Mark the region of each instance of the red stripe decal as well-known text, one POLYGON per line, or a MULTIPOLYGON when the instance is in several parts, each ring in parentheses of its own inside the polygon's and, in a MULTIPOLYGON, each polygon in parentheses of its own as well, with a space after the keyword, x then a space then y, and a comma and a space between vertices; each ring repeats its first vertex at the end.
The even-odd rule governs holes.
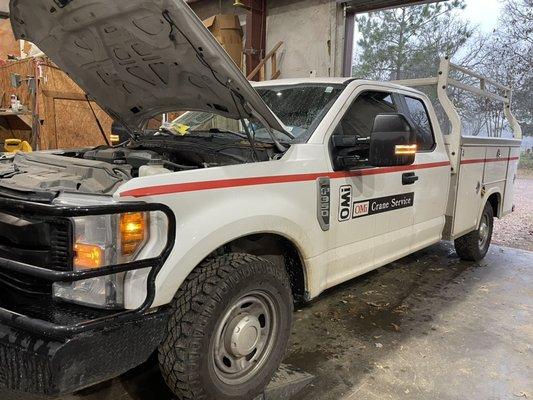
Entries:
POLYGON ((477 159, 461 160, 461 165, 466 164, 480 163, 491 162, 511 161, 514 161, 519 159, 519 157, 511 157, 509 158, 497 158, 481 159, 477 159))
POLYGON ((120 193, 121 197, 131 196, 134 197, 140 197, 160 195, 204 190, 248 186, 283 183, 312 181, 322 177, 328 177, 332 179, 339 178, 383 174, 402 171, 406 171, 442 167, 451 165, 447 160, 442 162, 438 162, 405 166, 363 169, 355 171, 345 172, 331 172, 287 175, 269 176, 208 181, 173 184, 134 189, 120 193))

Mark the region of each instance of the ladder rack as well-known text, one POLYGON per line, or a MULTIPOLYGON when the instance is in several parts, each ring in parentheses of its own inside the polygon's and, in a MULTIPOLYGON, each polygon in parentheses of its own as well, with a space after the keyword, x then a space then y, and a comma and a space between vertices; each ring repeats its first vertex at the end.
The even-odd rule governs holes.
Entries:
POLYGON ((438 99, 451 124, 451 131, 449 135, 444 135, 445 142, 449 148, 449 154, 452 165, 452 171, 458 171, 461 140, 462 125, 460 116, 455 106, 449 97, 447 91, 447 87, 455 87, 482 97, 488 98, 502 103, 505 117, 509 123, 513 132, 515 140, 522 140, 522 132, 519 124, 511 110, 512 89, 491 79, 461 66, 452 63, 447 56, 440 60, 438 76, 434 77, 414 79, 397 80, 392 82, 397 84, 412 87, 433 86, 437 85, 437 91, 438 99), (464 83, 450 77, 450 72, 454 70, 458 71, 474 79, 479 81, 479 87, 464 83))

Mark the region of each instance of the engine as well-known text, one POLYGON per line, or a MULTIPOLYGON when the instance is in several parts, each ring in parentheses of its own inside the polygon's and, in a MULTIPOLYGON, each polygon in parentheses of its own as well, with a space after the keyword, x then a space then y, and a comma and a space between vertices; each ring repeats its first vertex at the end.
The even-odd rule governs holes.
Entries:
POLYGON ((276 156, 273 146, 267 143, 257 143, 253 149, 246 140, 222 138, 214 136, 195 138, 182 138, 178 141, 174 138, 161 136, 152 136, 134 140, 125 145, 114 147, 103 146, 90 149, 49 152, 18 153, 12 158, 0 162, 0 194, 24 198, 33 196, 39 199, 48 199, 57 195, 61 192, 103 194, 113 193, 124 182, 136 177, 187 170, 270 160, 276 156))

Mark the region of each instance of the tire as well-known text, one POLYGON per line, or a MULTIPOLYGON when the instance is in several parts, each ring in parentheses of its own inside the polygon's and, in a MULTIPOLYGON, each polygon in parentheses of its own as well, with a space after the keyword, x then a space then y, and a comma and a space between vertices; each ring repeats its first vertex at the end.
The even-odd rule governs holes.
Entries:
POLYGON ((473 261, 478 261, 484 258, 489 248, 491 241, 493 230, 493 222, 494 218, 493 211, 491 204, 487 202, 483 211, 481 218, 480 225, 478 229, 458 238, 454 242, 455 248, 457 253, 462 260, 473 261))
POLYGON ((205 261, 193 271, 179 289, 172 304, 172 313, 168 324, 166 337, 159 349, 159 364, 166 383, 180 400, 252 400, 262 393, 280 364, 285 354, 292 326, 293 300, 289 280, 285 270, 261 258, 246 254, 230 253, 205 261))

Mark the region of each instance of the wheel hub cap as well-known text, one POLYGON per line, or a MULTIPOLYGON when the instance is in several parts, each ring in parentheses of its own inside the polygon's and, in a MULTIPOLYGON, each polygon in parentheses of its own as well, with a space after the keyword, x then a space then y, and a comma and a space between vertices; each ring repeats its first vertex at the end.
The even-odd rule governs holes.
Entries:
POLYGON ((231 354, 237 357, 242 357, 250 355, 256 347, 260 337, 261 327, 258 317, 246 315, 243 317, 237 317, 229 324, 230 328, 227 333, 226 344, 227 348, 231 349, 231 354))
POLYGON ((278 310, 272 297, 265 292, 258 290, 249 293, 238 300, 228 308, 217 324, 215 328, 212 352, 214 371, 221 380, 228 384, 233 385, 241 384, 251 379, 268 359, 275 345, 279 320, 278 310))

